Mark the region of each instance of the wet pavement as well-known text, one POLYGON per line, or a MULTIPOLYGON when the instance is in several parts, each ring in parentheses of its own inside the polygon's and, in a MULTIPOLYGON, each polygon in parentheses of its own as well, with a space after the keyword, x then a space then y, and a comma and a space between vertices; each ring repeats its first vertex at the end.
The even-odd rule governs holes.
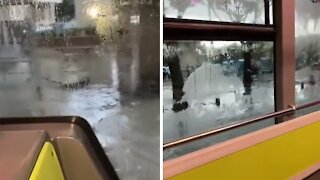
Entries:
POLYGON ((160 130, 159 125, 159 96, 157 92, 153 92, 148 89, 138 89, 139 72, 134 68, 140 63, 134 59, 125 63, 130 65, 129 69, 121 69, 123 61, 119 61, 115 53, 102 51, 98 48, 88 52, 80 52, 64 53, 51 49, 38 49, 28 58, 18 58, 9 61, 1 59, 0 80, 0 116, 6 117, 43 116, 74 115, 83 117, 89 121, 121 179, 159 179, 159 153, 160 130), (128 90, 124 93, 119 91, 119 85, 128 90), (89 83, 80 84, 87 79, 89 83), (63 84, 70 84, 64 87, 63 84))

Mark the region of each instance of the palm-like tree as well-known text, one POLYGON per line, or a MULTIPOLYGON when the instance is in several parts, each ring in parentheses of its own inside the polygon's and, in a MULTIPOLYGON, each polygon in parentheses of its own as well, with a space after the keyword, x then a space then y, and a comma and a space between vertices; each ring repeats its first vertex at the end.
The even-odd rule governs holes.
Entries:
POLYGON ((192 1, 190 0, 170 0, 170 6, 176 9, 177 9, 178 13, 177 18, 182 18, 186 10, 192 5, 192 1))
POLYGON ((231 22, 236 22, 241 23, 246 22, 247 18, 248 20, 248 15, 249 15, 253 13, 253 23, 257 23, 259 17, 261 17, 261 12, 262 3, 258 1, 242 0, 206 0, 209 8, 211 11, 208 12, 213 12, 217 18, 221 21, 226 21, 226 19, 222 19, 221 17, 221 13, 222 13, 229 18, 227 19, 231 22))

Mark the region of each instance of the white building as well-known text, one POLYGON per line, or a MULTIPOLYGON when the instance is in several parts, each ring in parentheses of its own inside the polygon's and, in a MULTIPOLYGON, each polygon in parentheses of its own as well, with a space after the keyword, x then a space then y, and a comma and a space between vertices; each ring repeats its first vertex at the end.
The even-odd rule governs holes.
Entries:
POLYGON ((20 21, 33 20, 38 24, 50 24, 55 22, 55 4, 60 3, 62 3, 62 0, 36 0, 25 2, 25 0, 20 0, 22 1, 16 0, 18 1, 12 1, 12 3, 7 5, 1 6, 0 9, 0 21, 20 21))
POLYGON ((11 0, 11 3, 3 4, 0 8, 0 46, 7 46, 12 45, 21 44, 24 38, 24 33, 28 31, 28 27, 35 30, 39 28, 39 27, 52 25, 55 21, 56 18, 55 13, 55 7, 57 3, 62 3, 62 0, 11 0))

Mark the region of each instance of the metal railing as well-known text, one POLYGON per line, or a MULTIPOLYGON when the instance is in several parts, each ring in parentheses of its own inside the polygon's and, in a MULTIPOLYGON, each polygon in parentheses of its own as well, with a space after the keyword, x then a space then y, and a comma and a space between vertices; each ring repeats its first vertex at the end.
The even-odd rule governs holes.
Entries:
POLYGON ((201 139, 214 135, 218 134, 234 129, 251 124, 257 122, 265 120, 271 118, 275 118, 277 117, 295 113, 298 109, 299 110, 311 107, 318 105, 320 105, 320 101, 317 101, 305 104, 296 106, 290 106, 290 108, 276 112, 275 112, 258 117, 240 122, 229 125, 222 128, 216 129, 201 133, 185 138, 181 139, 168 143, 164 144, 163 147, 164 150, 171 148, 188 143, 201 139))

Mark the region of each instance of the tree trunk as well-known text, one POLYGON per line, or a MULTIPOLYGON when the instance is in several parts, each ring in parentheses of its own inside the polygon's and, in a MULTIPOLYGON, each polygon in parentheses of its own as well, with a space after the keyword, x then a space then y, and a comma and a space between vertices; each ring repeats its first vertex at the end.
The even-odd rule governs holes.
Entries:
POLYGON ((244 52, 244 65, 243 78, 243 82, 245 90, 244 96, 245 95, 250 95, 251 93, 251 89, 253 80, 252 75, 251 58, 251 53, 249 52, 244 52))
POLYGON ((178 112, 184 110, 188 108, 188 103, 186 102, 180 102, 184 94, 183 90, 184 82, 184 81, 180 65, 180 59, 178 55, 174 55, 174 57, 168 63, 171 75, 172 86, 173 92, 173 98, 175 101, 172 111, 178 112))
POLYGON ((173 99, 178 102, 178 100, 179 102, 184 94, 183 90, 184 82, 182 73, 180 65, 180 59, 178 55, 174 55, 174 57, 168 62, 171 75, 172 86, 173 90, 173 99))

